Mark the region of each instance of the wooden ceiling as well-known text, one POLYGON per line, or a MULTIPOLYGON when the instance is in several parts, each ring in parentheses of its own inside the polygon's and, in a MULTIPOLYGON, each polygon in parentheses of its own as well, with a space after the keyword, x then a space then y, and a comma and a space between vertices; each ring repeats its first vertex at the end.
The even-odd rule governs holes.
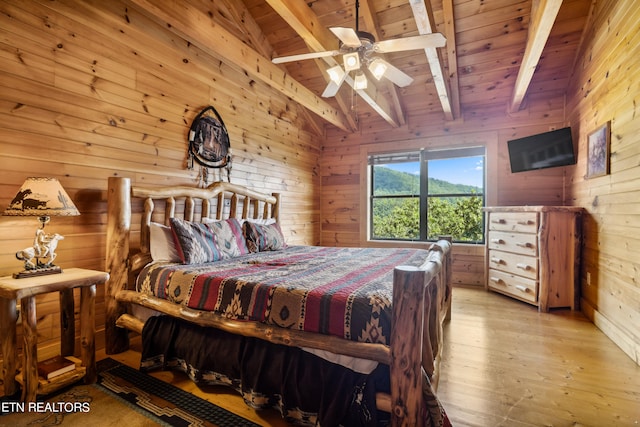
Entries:
MULTIPOLYGON (((553 96, 563 92, 571 72, 592 0, 360 0, 359 29, 371 32, 379 41, 433 32, 441 32, 449 40, 446 48, 386 54, 387 60, 415 79, 409 87, 399 88, 385 81, 368 92, 370 99, 360 97, 354 101, 361 114, 377 114, 392 126, 403 126, 408 110, 413 115, 441 113, 446 121, 456 119, 468 111, 490 108, 513 112, 523 107, 529 96, 553 96)), ((338 41, 327 29, 333 26, 355 27, 355 0, 244 0, 249 12, 266 36, 275 57, 338 48, 338 41)), ((330 66, 321 60, 309 60, 286 64, 286 69, 295 80, 319 95, 327 85, 326 69, 330 66)), ((329 97, 328 102, 348 116, 352 115, 353 89, 344 84, 335 100, 329 97)))
POLYGON ((356 94, 348 84, 343 84, 335 98, 321 98, 329 78, 325 71, 340 57, 308 60, 276 65, 270 62, 270 58, 339 48, 337 38, 329 31, 329 27, 341 26, 355 28, 355 0, 205 0, 190 0, 186 7, 207 15, 218 27, 208 23, 180 22, 174 11, 157 8, 151 0, 129 0, 157 19, 168 24, 182 36, 202 47, 216 39, 225 41, 225 58, 246 70, 249 74, 281 91, 307 109, 311 123, 319 131, 328 123, 348 131, 355 131, 362 116, 378 118, 392 128, 404 125, 408 116, 438 114, 446 121, 463 119, 467 115, 490 110, 512 113, 526 107, 528 100, 537 97, 544 99, 563 95, 572 71, 593 0, 359 0, 359 29, 373 34, 378 41, 436 32, 442 33, 448 41, 445 48, 418 50, 385 54, 385 59, 415 79, 411 85, 400 89, 383 78, 380 83, 369 77, 369 88, 356 94))

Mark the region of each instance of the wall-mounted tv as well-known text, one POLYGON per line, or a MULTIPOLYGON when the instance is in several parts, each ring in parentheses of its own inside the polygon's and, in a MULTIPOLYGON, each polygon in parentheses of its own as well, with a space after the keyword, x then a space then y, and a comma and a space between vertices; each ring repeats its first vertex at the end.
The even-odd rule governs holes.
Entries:
POLYGON ((508 147, 511 169, 511 173, 562 166, 572 165, 576 163, 570 127, 566 127, 561 129, 508 141, 508 147))

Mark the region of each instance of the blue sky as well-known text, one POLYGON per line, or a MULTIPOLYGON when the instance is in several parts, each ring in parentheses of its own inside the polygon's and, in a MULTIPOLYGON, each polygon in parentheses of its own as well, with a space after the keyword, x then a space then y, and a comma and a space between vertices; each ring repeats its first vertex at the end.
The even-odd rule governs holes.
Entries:
MULTIPOLYGON (((429 164, 429 173, 430 177, 456 184, 472 185, 483 188, 482 163, 482 157, 466 157, 464 158, 457 158, 441 160, 431 160, 429 164)), ((385 166, 399 171, 415 174, 419 174, 419 162, 412 162, 410 163, 389 164, 385 166)))

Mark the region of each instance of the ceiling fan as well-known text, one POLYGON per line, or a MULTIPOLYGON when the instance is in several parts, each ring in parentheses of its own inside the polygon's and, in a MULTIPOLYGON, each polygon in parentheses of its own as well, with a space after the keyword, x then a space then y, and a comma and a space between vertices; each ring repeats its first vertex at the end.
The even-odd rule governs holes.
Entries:
POLYGON ((410 76, 375 54, 442 47, 446 44, 446 40, 442 34, 435 33, 382 41, 376 41, 372 34, 358 30, 359 14, 359 1, 356 0, 356 28, 334 27, 328 28, 340 40, 339 50, 331 50, 273 58, 272 62, 277 64, 324 57, 343 56, 344 71, 339 64, 327 70, 331 80, 322 95, 324 97, 333 97, 352 70, 356 73, 352 85, 355 90, 366 89, 367 85, 367 80, 364 73, 363 66, 379 81, 383 76, 401 88, 407 86, 414 80, 410 76))

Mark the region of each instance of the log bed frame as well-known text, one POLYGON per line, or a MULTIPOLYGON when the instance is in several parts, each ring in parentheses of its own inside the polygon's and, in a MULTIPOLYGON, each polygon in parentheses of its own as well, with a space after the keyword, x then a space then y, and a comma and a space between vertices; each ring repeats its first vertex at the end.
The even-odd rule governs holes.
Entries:
POLYGON ((105 286, 105 326, 106 354, 114 354, 126 351, 129 346, 129 331, 141 333, 144 322, 130 314, 129 305, 134 304, 189 321, 199 325, 213 327, 236 334, 258 338, 274 343, 300 347, 309 347, 376 361, 390 365, 391 393, 377 395, 377 407, 391 413, 392 425, 422 425, 421 410, 423 397, 422 388, 431 386, 435 392, 438 383, 439 365, 442 354, 442 324, 450 315, 451 292, 450 265, 450 240, 441 240, 431 246, 426 261, 419 267, 398 266, 394 269, 392 330, 390 346, 350 341, 337 337, 281 328, 270 325, 229 320, 214 313, 191 309, 131 290, 134 276, 151 260, 149 223, 153 221, 168 224, 169 218, 176 216, 192 221, 205 217, 221 220, 230 217, 279 219, 280 196, 276 193, 267 195, 231 183, 217 182, 205 189, 185 187, 147 188, 132 187, 129 178, 110 177, 108 183, 108 221, 106 247, 106 269, 111 276, 105 286), (140 216, 140 229, 132 228, 132 216, 140 216), (139 234, 139 248, 132 248, 139 234), (156 205, 164 206, 164 213, 156 205), (182 213, 175 211, 181 207, 182 213))

